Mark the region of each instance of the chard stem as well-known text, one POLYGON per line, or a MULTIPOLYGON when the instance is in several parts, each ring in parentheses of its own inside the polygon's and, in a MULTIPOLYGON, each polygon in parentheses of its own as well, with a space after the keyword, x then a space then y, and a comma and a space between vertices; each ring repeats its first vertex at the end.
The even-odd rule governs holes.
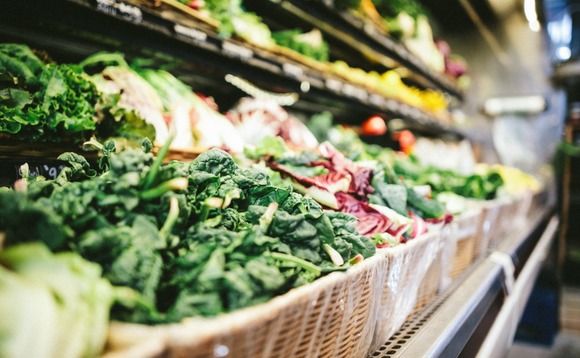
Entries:
POLYGON ((178 201, 176 197, 172 197, 170 200, 169 210, 168 215, 160 231, 160 235, 166 240, 168 239, 173 228, 179 216, 179 208, 178 201))
POLYGON ((201 222, 206 221, 209 216, 209 213, 212 208, 220 208, 223 204, 223 200, 220 198, 215 197, 211 197, 206 199, 202 205, 202 208, 199 217, 199 221, 201 222))
POLYGON ((321 275, 322 269, 316 265, 312 263, 298 257, 291 255, 275 252, 270 252, 265 254, 278 260, 291 263, 319 276, 321 275))
POLYGON ((271 202, 264 213, 259 219, 259 225, 262 231, 262 232, 266 232, 272 221, 274 217, 274 215, 278 208, 278 203, 276 202, 271 202))
POLYGON ((151 200, 157 198, 170 191, 183 190, 187 189, 188 183, 188 179, 180 177, 181 178, 174 178, 164 182, 157 186, 153 188, 141 192, 141 199, 146 200, 151 200))
POLYGON ((100 143, 93 137, 91 139, 83 143, 83 147, 85 147, 88 149, 89 146, 91 146, 102 152, 104 148, 104 146, 100 143))
POLYGON ((160 168, 163 162, 169 151, 170 146, 173 139, 173 135, 171 135, 162 147, 157 154, 153 163, 151 166, 149 171, 145 179, 143 189, 148 189, 152 185, 156 178, 160 168))

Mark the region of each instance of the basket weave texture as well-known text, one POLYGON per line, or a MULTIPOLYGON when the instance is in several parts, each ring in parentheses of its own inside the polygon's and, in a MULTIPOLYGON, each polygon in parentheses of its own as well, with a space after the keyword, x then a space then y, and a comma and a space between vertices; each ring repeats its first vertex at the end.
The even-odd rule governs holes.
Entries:
MULTIPOLYGON (((378 250, 374 256, 344 272, 334 272, 311 283, 294 289, 265 303, 212 318, 191 318, 180 323, 150 327, 142 325, 113 322, 110 327, 106 357, 189 357, 193 358, 210 357, 363 357, 378 348, 401 327, 410 315, 428 303, 443 286, 444 281, 449 281, 468 266, 476 256, 490 245, 484 240, 500 233, 498 218, 503 210, 507 210, 509 201, 490 201, 455 218, 452 224, 437 228, 431 226, 429 233, 400 245, 378 250)), ((527 209, 523 203, 509 209, 521 216, 527 209)))
POLYGON ((383 285, 380 298, 376 301, 380 302, 375 320, 375 327, 373 342, 370 350, 375 350, 400 328, 416 306, 419 289, 427 271, 436 258, 441 246, 442 237, 439 231, 434 231, 395 247, 384 250, 389 258, 389 265, 388 274, 383 285))
POLYGON ((482 223, 484 212, 481 208, 474 208, 456 217, 452 223, 452 237, 456 244, 456 251, 450 267, 449 274, 453 279, 460 275, 473 261, 476 255, 475 248, 477 242, 481 240, 480 236, 481 232, 480 228, 482 223))
POLYGON ((321 278, 312 283, 295 289, 266 303, 213 318, 201 318, 189 319, 179 324, 151 327, 127 324, 117 322, 111 325, 107 357, 147 356, 184 357, 324 357, 361 357, 367 354, 373 335, 375 320, 379 306, 376 298, 381 296, 382 287, 381 283, 388 274, 390 256, 384 251, 353 267, 346 272, 336 272, 321 278), (151 352, 138 351, 144 341, 149 341, 151 352), (140 354, 134 355, 130 353, 136 350, 140 354))

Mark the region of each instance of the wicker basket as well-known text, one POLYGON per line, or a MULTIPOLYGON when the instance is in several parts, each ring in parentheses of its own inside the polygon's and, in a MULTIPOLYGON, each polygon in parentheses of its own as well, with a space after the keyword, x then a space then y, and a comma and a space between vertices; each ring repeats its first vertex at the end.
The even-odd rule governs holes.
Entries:
POLYGON ((427 269, 424 277, 419 287, 415 307, 412 312, 411 315, 419 311, 428 304, 431 300, 435 298, 439 291, 445 289, 446 285, 442 284, 448 271, 447 267, 449 259, 450 251, 454 242, 452 224, 439 224, 437 225, 430 225, 429 230, 433 232, 434 238, 438 243, 438 247, 434 247, 435 251, 433 260, 427 269))
POLYGON ((434 299, 439 291, 441 276, 443 270, 442 265, 442 250, 437 250, 439 251, 435 256, 435 258, 427 270, 423 279, 420 284, 417 294, 415 307, 410 314, 411 315, 418 312, 432 300, 434 299))
POLYGON ((370 346, 380 302, 375 298, 380 297, 384 280, 387 275, 389 256, 383 251, 343 273, 336 272, 321 278, 312 283, 295 289, 266 303, 210 319, 199 318, 189 319, 179 324, 150 327, 119 323, 112 323, 109 337, 107 357, 145 356, 194 357, 358 357, 366 355, 370 346))
POLYGON ((514 222, 517 218, 517 213, 516 209, 517 205, 517 200, 513 197, 506 197, 495 200, 498 212, 495 222, 495 225, 491 225, 489 236, 489 244, 488 249, 492 250, 498 247, 501 242, 505 239, 507 233, 509 233, 510 228, 513 228, 514 222))
POLYGON ((437 231, 434 231, 396 247, 384 249, 389 259, 389 268, 380 297, 378 311, 376 317, 376 325, 373 342, 371 346, 373 350, 380 346, 394 333, 399 329, 416 306, 419 289, 427 271, 437 256, 441 246, 442 235, 437 231))
POLYGON ((485 254, 490 248, 490 242, 492 241, 492 237, 498 235, 498 222, 502 205, 502 202, 498 200, 492 200, 484 202, 478 202, 474 204, 482 210, 482 214, 479 227, 479 232, 474 247, 474 258, 477 258, 485 254))
POLYGON ((480 208, 478 209, 472 209, 456 217, 452 223, 453 229, 452 231, 453 239, 456 243, 456 247, 455 254, 452 260, 450 260, 450 270, 448 271, 451 278, 454 279, 462 273, 473 261, 475 257, 475 252, 476 244, 480 239, 482 219, 484 211, 480 208))

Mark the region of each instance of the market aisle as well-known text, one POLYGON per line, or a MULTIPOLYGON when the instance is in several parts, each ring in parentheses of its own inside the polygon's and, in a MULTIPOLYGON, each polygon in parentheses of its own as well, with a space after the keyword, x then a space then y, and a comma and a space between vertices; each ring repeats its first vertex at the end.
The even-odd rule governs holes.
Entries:
POLYGON ((548 347, 524 342, 515 342, 507 357, 510 358, 557 358, 580 357, 580 288, 564 287, 562 291, 560 314, 561 330, 556 338, 552 347, 548 347))

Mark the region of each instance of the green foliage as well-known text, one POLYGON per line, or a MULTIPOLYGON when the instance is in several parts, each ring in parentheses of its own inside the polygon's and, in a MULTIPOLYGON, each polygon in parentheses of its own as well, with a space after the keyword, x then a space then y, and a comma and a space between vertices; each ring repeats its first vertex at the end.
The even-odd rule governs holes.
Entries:
POLYGON ((328 61, 329 55, 329 50, 328 45, 322 38, 321 34, 316 30, 309 33, 304 33, 299 29, 290 29, 272 33, 272 37, 278 45, 289 48, 308 57, 321 62, 325 62, 328 61))
POLYGON ((12 246, 0 252, 0 341, 0 357, 11 357, 57 356, 62 357, 88 357, 100 355, 104 346, 108 330, 110 308, 115 300, 136 303, 134 292, 123 288, 117 288, 101 277, 101 268, 97 265, 81 258, 78 254, 69 252, 53 254, 43 243, 36 242, 12 246))
MULTIPOLYGON (((145 122, 135 111, 127 110, 118 105, 120 94, 106 95, 98 91, 93 80, 82 70, 84 65, 44 63, 25 45, 11 44, 0 44, 0 109, 0 132, 18 135, 19 140, 26 141, 60 143, 64 141, 80 144, 94 134, 102 138, 121 137, 136 140, 145 136, 153 139, 155 135, 153 127, 145 122)), ((98 55, 101 60, 106 55, 98 55)), ((114 56, 123 58, 118 53, 114 56)))
POLYGON ((151 142, 145 141, 142 150, 130 149, 117 153, 113 143, 92 143, 104 152, 97 169, 91 168, 83 157, 70 152, 59 157, 70 164, 55 180, 29 180, 27 195, 9 191, 0 195, 0 210, 12 211, 16 202, 27 210, 20 209, 20 221, 0 219, 0 230, 7 231, 7 245, 36 240, 47 242, 58 251, 73 251, 101 266, 104 277, 116 285, 129 287, 137 292, 145 303, 132 307, 114 306, 113 317, 121 320, 146 323, 173 322, 195 315, 210 316, 263 302, 292 288, 311 281, 328 272, 348 269, 349 263, 337 267, 322 246, 329 245, 339 252, 345 262, 360 254, 367 257, 374 253, 374 246, 369 239, 358 235, 352 215, 327 213, 315 202, 286 188, 273 186, 267 175, 256 169, 239 168, 230 155, 218 149, 207 151, 190 163, 174 162, 162 164, 163 156, 155 158, 148 151, 151 142), (50 236, 44 235, 30 236, 28 232, 39 232, 51 226, 65 231, 50 236), (45 226, 37 228, 32 220, 23 228, 17 227, 31 218, 45 226), (36 212, 40 211, 44 219, 38 221, 36 212))

